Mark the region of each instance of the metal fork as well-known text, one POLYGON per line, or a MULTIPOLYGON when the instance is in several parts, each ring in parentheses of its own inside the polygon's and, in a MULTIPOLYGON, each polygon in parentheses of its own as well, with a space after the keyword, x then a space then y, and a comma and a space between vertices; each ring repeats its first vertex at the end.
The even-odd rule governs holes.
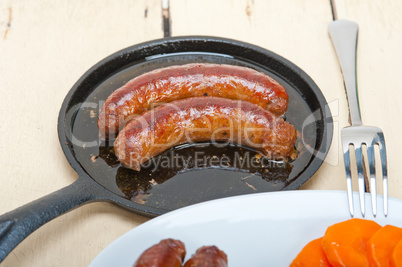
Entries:
POLYGON ((364 161, 363 151, 364 145, 367 149, 367 154, 369 169, 370 186, 371 196, 372 210, 374 217, 377 215, 377 202, 376 181, 375 158, 375 152, 374 148, 377 144, 379 149, 382 171, 384 215, 388 216, 388 184, 387 169, 386 150, 384 136, 382 130, 376 127, 363 126, 361 118, 358 97, 356 75, 356 56, 358 29, 357 23, 346 20, 335 20, 330 22, 328 27, 330 36, 336 51, 343 75, 349 107, 351 126, 346 127, 341 130, 341 135, 344 157, 345 168, 347 184, 347 190, 349 209, 351 216, 354 217, 353 193, 352 184, 351 165, 350 146, 354 147, 355 152, 358 182, 360 205, 361 212, 363 217, 365 216, 365 179, 366 173, 364 161))

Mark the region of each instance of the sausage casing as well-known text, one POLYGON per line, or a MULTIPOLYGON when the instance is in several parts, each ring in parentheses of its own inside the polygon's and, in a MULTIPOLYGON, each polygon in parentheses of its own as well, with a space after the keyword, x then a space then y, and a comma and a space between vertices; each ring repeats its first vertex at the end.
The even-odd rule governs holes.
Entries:
POLYGON ((184 267, 227 267, 228 265, 228 261, 227 256, 224 252, 220 250, 215 246, 204 246, 198 249, 197 249, 196 253, 185 263, 184 267))
POLYGON ((130 120, 137 115, 162 104, 181 99, 192 97, 209 96, 213 96, 239 100, 246 100, 258 105, 272 112, 278 116, 286 113, 288 102, 288 96, 286 90, 277 81, 265 74, 249 68, 231 65, 219 64, 194 63, 184 65, 172 66, 151 71, 134 78, 112 93, 106 100, 102 107, 98 120, 98 127, 101 133, 105 136, 112 133, 116 133, 130 120))
POLYGON ((186 254, 185 246, 184 243, 179 240, 169 239, 163 239, 158 244, 154 245, 143 252, 134 264, 133 267, 181 267, 186 254))
POLYGON ((134 170, 140 170, 140 165, 149 159, 176 145, 198 141, 227 141, 254 148, 262 152, 265 156, 278 159, 289 157, 293 149, 296 139, 296 131, 292 125, 259 106, 246 101, 237 100, 215 97, 194 97, 176 101, 160 106, 141 115, 130 121, 117 136, 114 145, 115 153, 119 161, 125 166, 134 170))

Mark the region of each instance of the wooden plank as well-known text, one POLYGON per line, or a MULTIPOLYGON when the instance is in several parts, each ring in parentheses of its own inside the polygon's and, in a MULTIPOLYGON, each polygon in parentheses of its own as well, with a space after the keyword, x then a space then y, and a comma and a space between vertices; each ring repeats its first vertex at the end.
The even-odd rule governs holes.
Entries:
MULTIPOLYGON (((1 90, 0 111, 2 115, 0 147, 2 151, 0 163, 2 173, 0 191, 0 214, 4 213, 74 182, 77 175, 68 164, 60 147, 57 134, 57 119, 62 101, 71 87, 86 70, 103 58, 116 51, 137 43, 163 37, 160 0, 147 1, 135 0, 74 1, 64 0, 55 1, 45 0, 32 1, 14 0, 0 1, 0 86, 1 90)), ((99 203, 87 205, 51 222, 30 236, 14 250, 4 262, 2 266, 27 266, 33 264, 37 266, 85 266, 109 243, 125 232, 147 220, 109 204, 99 203)))
POLYGON ((329 103, 334 120, 334 134, 332 146, 323 166, 302 188, 307 189, 347 189, 344 180, 344 171, 341 150, 339 144, 339 126, 347 125, 348 111, 340 71, 327 30, 327 25, 332 19, 331 9, 329 1, 313 0, 286 0, 282 1, 250 0, 246 1, 224 0, 217 1, 211 0, 196 1, 178 0, 171 0, 170 5, 172 23, 171 28, 173 36, 188 35, 204 35, 226 37, 255 44, 272 51, 290 60, 304 70, 318 85, 329 103))

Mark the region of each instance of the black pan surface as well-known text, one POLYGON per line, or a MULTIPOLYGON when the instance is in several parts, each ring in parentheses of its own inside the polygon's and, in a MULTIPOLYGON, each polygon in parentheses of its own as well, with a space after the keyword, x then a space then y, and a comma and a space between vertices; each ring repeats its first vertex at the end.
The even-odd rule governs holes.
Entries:
POLYGON ((245 43, 220 38, 202 37, 182 37, 159 40, 131 47, 110 56, 89 70, 74 87, 68 103, 61 112, 66 114, 66 126, 60 136, 69 143, 66 153, 71 163, 79 172, 83 170, 93 179, 122 201, 142 211, 153 210, 158 214, 203 201, 236 195, 294 189, 298 188, 314 174, 323 161, 328 151, 332 136, 332 119, 324 97, 313 81, 300 69, 290 62, 267 50, 245 43), (100 140, 97 125, 97 118, 102 104, 111 93, 134 77, 151 70, 172 65, 185 64, 191 62, 203 62, 229 64, 249 67, 265 73, 279 81, 286 89, 290 98, 286 120, 294 125, 300 133, 297 145, 299 156, 295 161, 289 163, 270 161, 264 158, 254 157, 259 154, 250 148, 237 146, 233 144, 222 144, 218 146, 208 143, 185 144, 171 149, 147 162, 139 173, 123 167, 117 160, 113 152, 113 138, 106 141, 100 140))

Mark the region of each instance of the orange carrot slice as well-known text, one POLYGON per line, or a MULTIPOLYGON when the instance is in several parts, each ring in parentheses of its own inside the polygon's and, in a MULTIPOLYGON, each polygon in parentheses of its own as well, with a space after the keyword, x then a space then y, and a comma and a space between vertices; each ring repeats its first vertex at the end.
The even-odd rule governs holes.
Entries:
POLYGON ((394 248, 399 241, 402 240, 402 228, 390 225, 386 225, 378 230, 369 240, 367 243, 368 258, 371 266, 378 267, 387 267, 391 266, 390 260, 394 248))
POLYGON ((352 219, 335 224, 327 228, 326 232, 323 238, 323 248, 330 264, 334 266, 358 266, 360 267, 369 266, 366 243, 370 238, 381 226, 373 221, 361 219, 352 219))
POLYGON ((313 266, 322 267, 327 267, 331 266, 329 263, 322 247, 322 238, 318 238, 308 243, 301 251, 293 261, 290 266, 291 267, 309 267, 313 266))
POLYGON ((398 242, 394 248, 392 253, 390 262, 390 266, 395 267, 402 267, 402 240, 398 242))

